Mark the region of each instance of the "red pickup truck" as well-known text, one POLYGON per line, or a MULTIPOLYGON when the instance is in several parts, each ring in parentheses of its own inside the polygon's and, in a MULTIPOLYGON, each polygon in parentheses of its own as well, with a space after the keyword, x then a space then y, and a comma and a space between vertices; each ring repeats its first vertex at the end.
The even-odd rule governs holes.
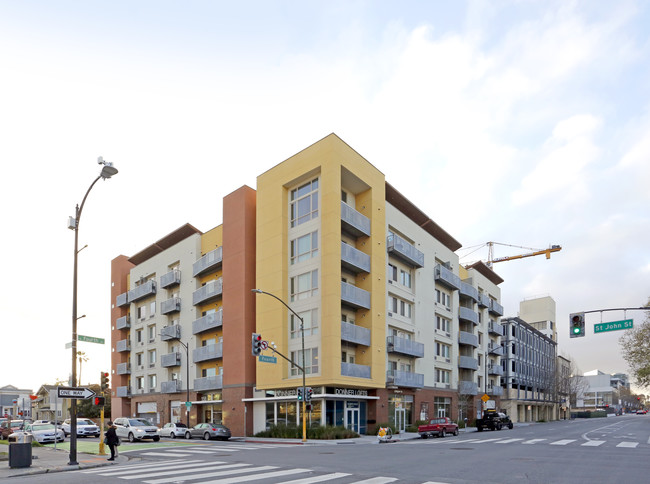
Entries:
POLYGON ((429 423, 418 427, 418 432, 422 439, 426 439, 430 436, 445 437, 446 434, 450 433, 456 436, 459 434, 458 425, 446 417, 432 419, 429 423))

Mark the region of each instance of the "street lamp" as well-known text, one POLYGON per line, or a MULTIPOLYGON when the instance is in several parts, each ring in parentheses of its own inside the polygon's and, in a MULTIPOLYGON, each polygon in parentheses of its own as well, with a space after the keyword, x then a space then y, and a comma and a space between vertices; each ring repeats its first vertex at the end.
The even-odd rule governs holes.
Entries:
POLYGON ((180 339, 176 340, 185 348, 186 352, 186 411, 186 423, 188 430, 190 427, 190 409, 187 404, 187 402, 190 402, 189 378, 189 343, 187 344, 183 343, 180 339))
MULTIPOLYGON (((102 157, 98 157, 98 164, 103 165, 100 175, 94 180, 88 189, 80 205, 76 206, 74 218, 70 217, 68 223, 68 228, 75 232, 74 245, 73 291, 72 312, 72 366, 71 387, 75 387, 77 383, 77 320, 81 318, 77 318, 77 285, 78 263, 78 233, 81 214, 87 197, 94 185, 101 179, 107 179, 118 173, 118 170, 112 166, 112 163, 105 162, 102 157)), ((71 421, 70 430, 70 444, 69 465, 78 465, 77 458, 77 410, 76 399, 71 399, 70 414, 71 421)))
POLYGON ((302 356, 302 393, 303 397, 302 404, 302 413, 303 431, 302 442, 306 442, 306 401, 305 397, 306 393, 305 358, 304 331, 304 319, 296 313, 292 308, 281 299, 273 294, 264 291, 260 289, 251 289, 253 293, 270 295, 281 303, 299 319, 300 323, 302 356))

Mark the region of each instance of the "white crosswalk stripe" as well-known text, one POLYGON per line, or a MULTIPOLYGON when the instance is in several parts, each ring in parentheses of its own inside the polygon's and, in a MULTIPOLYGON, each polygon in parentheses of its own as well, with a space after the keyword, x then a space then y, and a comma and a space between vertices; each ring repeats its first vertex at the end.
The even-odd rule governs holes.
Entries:
POLYGON ((637 448, 636 447, 638 446, 638 442, 621 442, 615 447, 637 448))
POLYGON ((548 445, 567 445, 573 442, 575 442, 575 440, 569 439, 563 439, 561 440, 553 442, 552 442, 548 445))
POLYGON ((343 473, 333 473, 319 476, 315 476, 307 478, 293 480, 289 481, 285 481, 277 484, 313 484, 313 483, 336 479, 343 477, 349 476, 351 474, 343 473))
POLYGON ((595 447, 596 447, 601 445, 605 443, 605 441, 599 440, 591 440, 580 445, 584 446, 595 447))
POLYGON ((512 438, 510 439, 502 440, 494 443, 498 444, 506 444, 515 442, 523 440, 522 438, 512 438))
POLYGON ((527 444, 531 445, 536 444, 540 442, 546 441, 548 439, 532 439, 521 443, 523 444, 527 444))

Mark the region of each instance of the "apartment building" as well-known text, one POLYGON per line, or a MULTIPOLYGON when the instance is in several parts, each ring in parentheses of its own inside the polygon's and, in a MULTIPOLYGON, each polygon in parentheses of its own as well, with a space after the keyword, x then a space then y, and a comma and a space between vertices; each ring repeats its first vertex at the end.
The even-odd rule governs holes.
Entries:
POLYGON ((556 304, 552 297, 548 296, 539 296, 525 299, 520 302, 519 317, 546 336, 557 342, 556 308, 556 304))
POLYGON ((558 413, 558 398, 556 368, 557 343, 519 317, 509 317, 501 320, 501 324, 505 330, 505 336, 502 342, 506 352, 502 358, 504 374, 502 381, 504 392, 501 402, 501 408, 506 411, 514 422, 526 422, 555 419, 558 413))
POLYGON ((203 233, 188 223, 132 256, 118 256, 112 262, 111 272, 112 284, 111 292, 112 350, 111 390, 113 416, 134 416, 147 418, 159 425, 171 421, 187 422, 191 425, 205 421, 225 423, 237 436, 252 432, 252 423, 246 421, 245 397, 252 395, 255 379, 254 361, 244 349, 250 347, 250 335, 255 329, 254 312, 250 292, 255 276, 255 191, 244 186, 223 199, 223 224, 203 233))
POLYGON ((205 233, 187 224, 133 256, 118 256, 113 262, 112 314, 114 415, 140 415, 160 423, 187 419, 185 401, 190 401, 189 422, 222 421, 237 435, 251 435, 273 424, 301 425, 302 414, 295 395, 303 382, 303 360, 307 386, 314 390, 307 421, 309 425, 341 425, 362 433, 373 432, 377 424, 389 423, 402 430, 418 421, 440 416, 472 418, 480 412, 483 394, 498 400, 501 392, 501 336, 505 333, 497 320, 503 315, 498 284, 504 281, 482 262, 463 268, 455 252, 461 244, 385 180, 384 175, 333 133, 258 176, 256 190, 245 187, 224 198, 223 224, 205 233), (258 360, 251 355, 251 335, 255 331, 270 345, 258 360), (253 287, 269 294, 253 294, 253 287))

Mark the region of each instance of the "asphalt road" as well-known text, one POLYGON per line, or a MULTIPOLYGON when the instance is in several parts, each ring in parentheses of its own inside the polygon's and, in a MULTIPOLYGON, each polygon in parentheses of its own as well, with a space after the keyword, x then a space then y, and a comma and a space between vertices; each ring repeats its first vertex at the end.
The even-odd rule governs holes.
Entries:
POLYGON ((84 471, 73 471, 26 478, 12 478, 13 483, 140 483, 231 483, 239 482, 308 484, 315 482, 380 484, 394 482, 414 484, 431 483, 463 484, 470 483, 490 484, 495 483, 621 484, 650 482, 650 416, 630 415, 605 419, 585 419, 519 426, 509 430, 460 433, 458 437, 448 436, 443 439, 413 440, 386 444, 350 443, 306 445, 264 444, 244 442, 206 442, 192 441, 192 446, 158 447, 129 451, 129 443, 121 446, 122 455, 129 455, 132 459, 129 464, 84 471))

